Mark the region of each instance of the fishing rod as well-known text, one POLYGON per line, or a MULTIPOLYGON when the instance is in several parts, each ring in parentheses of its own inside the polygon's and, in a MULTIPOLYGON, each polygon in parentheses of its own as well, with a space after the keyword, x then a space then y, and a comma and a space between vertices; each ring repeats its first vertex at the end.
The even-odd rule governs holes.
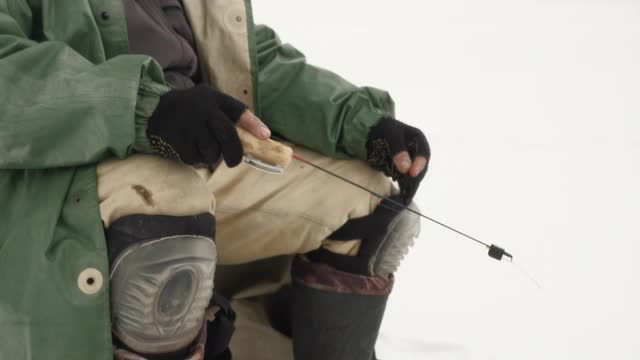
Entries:
MULTIPOLYGON (((521 265, 514 262, 512 255, 503 248, 494 244, 488 244, 455 228, 433 218, 425 215, 395 200, 367 188, 353 181, 315 164, 298 155, 293 154, 293 149, 289 147, 271 139, 262 140, 255 137, 240 127, 237 127, 238 133, 244 149, 244 161, 251 166, 262 171, 274 174, 282 174, 293 159, 301 162, 352 185, 360 189, 381 200, 379 205, 383 206, 397 212, 406 210, 458 234, 483 246, 488 249, 488 255, 492 258, 499 261, 505 259, 512 264, 533 283, 539 288, 542 289, 540 285, 521 265)), ((272 139, 283 140, 278 138, 272 135, 272 139)))

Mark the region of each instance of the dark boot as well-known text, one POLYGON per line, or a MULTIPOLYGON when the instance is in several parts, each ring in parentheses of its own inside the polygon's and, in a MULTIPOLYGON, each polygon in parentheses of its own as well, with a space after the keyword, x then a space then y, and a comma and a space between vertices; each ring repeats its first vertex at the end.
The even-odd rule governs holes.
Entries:
POLYGON ((374 348, 385 309, 388 296, 393 286, 393 276, 386 278, 365 276, 343 272, 325 264, 310 262, 301 258, 295 258, 292 270, 293 295, 292 314, 292 325, 294 353, 295 360, 375 360, 374 348))

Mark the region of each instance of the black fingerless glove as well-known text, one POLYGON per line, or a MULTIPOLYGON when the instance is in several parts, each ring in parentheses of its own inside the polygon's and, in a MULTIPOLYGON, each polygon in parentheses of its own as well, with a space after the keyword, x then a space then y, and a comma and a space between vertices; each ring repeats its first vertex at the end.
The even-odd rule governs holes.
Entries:
POLYGON ((158 104, 148 123, 147 136, 151 145, 155 152, 162 156, 178 160, 191 165, 199 164, 214 165, 222 155, 229 168, 235 166, 242 160, 243 152, 242 146, 235 128, 235 123, 248 107, 243 103, 206 85, 199 85, 193 88, 182 90, 172 90, 161 96, 158 104))
POLYGON ((427 171, 427 167, 418 175, 414 178, 407 174, 400 173, 393 162, 393 158, 396 154, 407 150, 412 161, 419 155, 425 156, 429 161, 430 155, 430 148, 426 138, 422 131, 418 129, 391 118, 384 118, 375 126, 370 131, 368 135, 367 148, 367 161, 370 166, 385 173, 398 183, 400 187, 400 195, 406 206, 410 203, 427 171))

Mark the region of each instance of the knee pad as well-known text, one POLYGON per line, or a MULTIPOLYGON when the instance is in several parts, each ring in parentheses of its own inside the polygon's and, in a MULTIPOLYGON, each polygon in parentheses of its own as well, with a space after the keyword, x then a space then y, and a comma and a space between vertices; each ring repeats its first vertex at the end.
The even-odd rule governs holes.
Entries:
POLYGON ((122 218, 113 223, 106 232, 110 262, 110 288, 112 331, 125 346, 136 352, 144 354, 161 354, 177 352, 189 346, 196 338, 201 329, 206 308, 212 295, 217 252, 214 241, 215 231, 215 219, 208 213, 195 216, 181 217, 150 215, 133 215, 122 218))
MULTIPOLYGON (((348 256, 335 253, 323 248, 308 253, 307 257, 312 261, 325 263, 343 271, 370 276, 387 277, 396 271, 420 231, 420 220, 418 216, 387 201, 383 201, 376 208, 372 214, 363 217, 351 219, 328 237, 332 240, 344 241, 358 239, 362 240, 359 252, 356 256, 348 256)), ((411 203, 410 208, 417 211, 419 210, 415 203, 411 203)))
MULTIPOLYGON (((420 218, 415 214, 407 210, 402 210, 391 220, 386 229, 384 237, 380 245, 372 256, 371 263, 371 267, 373 275, 386 277, 391 274, 397 271, 400 264, 414 243, 420 232, 420 218)), ((416 204, 412 202, 409 207, 414 211, 421 212, 416 204)))

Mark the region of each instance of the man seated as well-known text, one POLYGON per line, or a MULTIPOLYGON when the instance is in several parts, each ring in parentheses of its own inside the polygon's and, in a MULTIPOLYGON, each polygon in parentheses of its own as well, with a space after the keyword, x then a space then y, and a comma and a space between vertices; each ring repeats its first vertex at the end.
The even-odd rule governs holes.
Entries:
MULTIPOLYGON (((386 92, 370 87, 356 87, 335 74, 308 64, 298 50, 281 42, 271 28, 253 25, 248 1, 111 0, 100 4, 84 0, 70 5, 55 1, 0 0, 0 65, 20 71, 2 80, 24 96, 30 88, 29 102, 7 94, 0 95, 6 107, 0 117, 2 148, 9 150, 0 160, 5 178, 36 172, 34 187, 62 193, 75 199, 57 207, 46 203, 37 227, 54 218, 55 229, 46 241, 59 245, 47 248, 53 275, 66 259, 108 259, 110 310, 115 356, 122 359, 230 358, 227 344, 231 326, 220 326, 221 316, 232 312, 213 290, 232 298, 238 313, 237 330, 230 343, 236 359, 375 359, 374 347, 394 273, 419 230, 417 217, 303 163, 293 163, 281 177, 261 172, 242 162, 244 152, 236 126, 265 141, 275 133, 305 159, 409 206, 425 173, 430 151, 423 132, 394 119, 393 102, 386 92), (95 231, 98 213, 106 237, 106 251, 95 231), (97 202, 84 205, 82 198, 97 194, 97 202), (61 169, 57 184, 48 169, 61 169), (86 212, 70 210, 81 203, 86 212), (389 177, 399 182, 397 190, 389 177)), ((84 303, 105 294, 106 288, 95 283, 105 269, 100 260, 81 260, 78 299, 54 303, 70 314, 84 303)), ((101 337, 66 328, 67 333, 96 346, 92 351, 103 354, 101 337)), ((56 348, 33 350, 75 359, 91 350, 56 348)), ((100 328, 110 320, 79 320, 76 328, 100 328)), ((20 190, 28 181, 1 181, 3 192, 20 190)), ((43 204, 18 204, 9 197, 6 204, 17 211, 43 204)), ((18 311, 30 312, 28 303, 18 311)), ((37 255, 27 261, 37 264, 37 255)))

